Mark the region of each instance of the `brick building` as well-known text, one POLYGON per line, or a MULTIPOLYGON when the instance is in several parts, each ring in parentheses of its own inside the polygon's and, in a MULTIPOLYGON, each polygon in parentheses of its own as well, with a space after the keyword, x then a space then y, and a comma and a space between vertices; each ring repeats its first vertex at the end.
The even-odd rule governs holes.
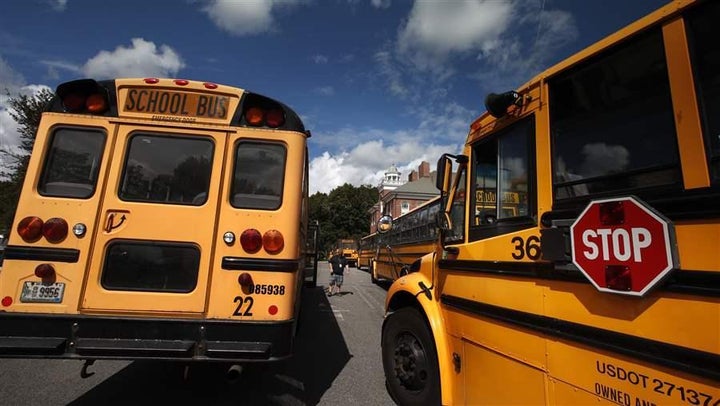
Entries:
POLYGON ((400 173, 393 164, 386 172, 384 178, 378 186, 379 200, 370 210, 371 218, 371 233, 377 232, 377 222, 382 215, 388 214, 395 218, 412 210, 440 194, 435 185, 436 172, 430 172, 430 164, 424 161, 407 176, 407 180, 403 181, 400 173))

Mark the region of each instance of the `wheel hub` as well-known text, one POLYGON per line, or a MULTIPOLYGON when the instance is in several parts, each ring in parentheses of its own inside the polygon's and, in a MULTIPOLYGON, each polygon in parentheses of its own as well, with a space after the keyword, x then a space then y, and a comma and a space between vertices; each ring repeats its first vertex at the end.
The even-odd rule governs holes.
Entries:
POLYGON ((417 338, 411 334, 406 333, 398 337, 394 352, 395 374, 401 385, 410 390, 420 390, 425 387, 425 383, 429 374, 428 369, 425 352, 417 338))

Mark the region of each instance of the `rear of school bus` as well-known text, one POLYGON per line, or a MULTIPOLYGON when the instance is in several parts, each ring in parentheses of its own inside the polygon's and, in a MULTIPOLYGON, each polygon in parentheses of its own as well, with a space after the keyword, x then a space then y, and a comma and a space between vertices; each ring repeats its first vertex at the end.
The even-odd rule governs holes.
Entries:
POLYGON ((59 85, 56 97, 43 113, 0 274, 0 357, 97 358, 257 361, 282 359, 291 355, 304 263, 307 184, 306 132, 297 115, 284 104, 244 90, 208 82, 150 78, 101 81, 79 80, 59 85))
POLYGON ((491 95, 485 100, 488 111, 474 122, 461 155, 444 155, 438 163, 438 179, 446 205, 442 228, 444 248, 424 257, 419 270, 395 281, 388 292, 382 338, 383 361, 389 392, 399 404, 559 404, 671 405, 720 405, 720 179, 720 45, 720 1, 675 1, 544 72, 515 91, 491 95), (507 192, 526 198, 479 201, 491 186, 498 197, 507 192), (479 217, 478 205, 495 212, 493 218, 479 217))

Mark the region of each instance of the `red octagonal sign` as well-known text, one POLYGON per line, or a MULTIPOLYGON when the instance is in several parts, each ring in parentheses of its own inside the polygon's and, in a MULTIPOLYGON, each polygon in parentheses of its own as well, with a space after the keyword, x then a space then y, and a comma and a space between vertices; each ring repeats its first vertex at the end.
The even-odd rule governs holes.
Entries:
POLYGON ((571 227, 571 245, 573 262, 600 291, 639 296, 643 295, 662 280, 677 264, 672 223, 632 196, 612 199, 592 201, 585 209, 571 227))

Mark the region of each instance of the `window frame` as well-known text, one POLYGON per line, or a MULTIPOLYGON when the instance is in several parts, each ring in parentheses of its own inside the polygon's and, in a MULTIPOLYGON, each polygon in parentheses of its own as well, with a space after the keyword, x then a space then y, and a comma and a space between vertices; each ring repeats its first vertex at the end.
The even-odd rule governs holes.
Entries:
MULTIPOLYGON (((99 178, 108 137, 106 129, 102 127, 87 127, 65 126, 60 126, 52 129, 47 145, 47 149, 36 188, 39 195, 46 197, 55 197, 77 199, 90 199, 95 195, 99 178), (81 195, 69 192, 67 193, 51 193, 47 191, 48 185, 55 182, 46 182, 50 175, 49 171, 52 163, 54 163, 56 155, 54 146, 58 136, 58 133, 63 130, 76 131, 95 134, 102 137, 101 145, 98 151, 97 157, 98 161, 94 169, 91 174, 92 178, 92 183, 73 183, 79 185, 90 186, 90 193, 86 195, 81 195)), ((59 182, 62 183, 71 183, 73 182, 59 182)), ((68 184, 64 186, 70 187, 68 184)))
MULTIPOLYGON (((537 226, 537 212, 538 208, 536 195, 537 187, 536 139, 537 134, 536 129, 537 124, 535 114, 530 114, 515 121, 492 134, 479 140, 471 146, 472 158, 469 164, 469 169, 472 176, 468 176, 471 190, 468 203, 469 219, 469 230, 468 241, 471 242, 511 233, 537 226), (495 143, 496 165, 500 158, 500 140, 522 125, 527 125, 526 143, 527 201, 527 214, 510 217, 499 218, 493 223, 475 225, 475 212, 477 204, 477 193, 476 180, 478 163, 476 157, 478 148, 484 144, 495 143)), ((500 176, 497 172, 495 176, 496 182, 495 188, 496 198, 496 204, 495 208, 496 214, 503 209, 497 202, 500 189, 505 190, 499 182, 500 176)))
POLYGON ((126 202, 149 204, 157 204, 177 206, 185 206, 196 207, 203 206, 207 201, 213 174, 213 165, 215 157, 216 144, 214 138, 206 136, 193 134, 163 133, 140 130, 136 130, 127 135, 127 147, 123 158, 121 175, 117 187, 117 196, 121 201, 126 202), (206 142, 210 144, 209 163, 209 170, 207 180, 207 185, 204 192, 197 193, 195 198, 188 202, 166 201, 147 199, 128 198, 127 196, 123 196, 126 183, 129 165, 132 143, 134 139, 141 136, 174 140, 180 139, 191 140, 206 142), (199 195, 203 199, 195 201, 199 195))
POLYGON ((280 209, 283 205, 285 192, 285 182, 288 160, 288 145, 283 142, 263 140, 253 139, 240 139, 235 143, 232 156, 233 162, 232 172, 230 176, 229 199, 230 204, 233 208, 243 210, 247 209, 254 210, 275 211, 280 209), (278 196, 277 205, 270 207, 257 206, 236 204, 234 196, 238 194, 235 190, 235 179, 238 167, 238 152, 242 144, 263 145, 267 146, 269 145, 282 147, 282 163, 280 183, 280 195, 278 196))

